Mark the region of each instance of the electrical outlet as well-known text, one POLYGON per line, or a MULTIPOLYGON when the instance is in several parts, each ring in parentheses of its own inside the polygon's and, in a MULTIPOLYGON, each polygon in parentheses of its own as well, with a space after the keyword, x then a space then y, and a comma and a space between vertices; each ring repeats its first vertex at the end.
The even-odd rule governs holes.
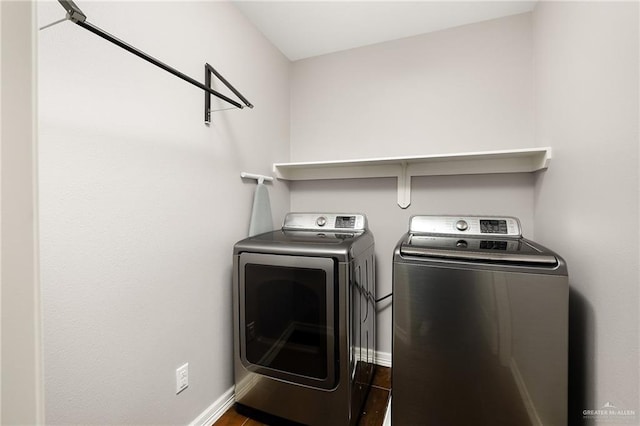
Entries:
POLYGON ((177 369, 176 370, 176 394, 178 394, 188 387, 188 363, 186 363, 177 369))

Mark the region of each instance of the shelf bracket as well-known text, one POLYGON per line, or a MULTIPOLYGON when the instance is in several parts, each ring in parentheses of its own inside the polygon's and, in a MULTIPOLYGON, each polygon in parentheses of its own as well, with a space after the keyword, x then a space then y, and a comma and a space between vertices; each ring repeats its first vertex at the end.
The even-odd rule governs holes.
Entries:
POLYGON ((403 209, 408 208, 411 203, 411 175, 409 172, 409 166, 406 162, 402 162, 400 166, 400 170, 398 174, 397 181, 398 188, 397 189, 397 202, 399 206, 403 209))

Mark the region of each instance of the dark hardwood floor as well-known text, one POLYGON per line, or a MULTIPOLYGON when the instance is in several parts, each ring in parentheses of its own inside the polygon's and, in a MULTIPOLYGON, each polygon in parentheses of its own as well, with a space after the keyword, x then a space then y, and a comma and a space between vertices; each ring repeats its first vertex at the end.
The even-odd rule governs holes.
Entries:
POLYGON ((377 365, 371 388, 367 397, 363 411, 359 420, 358 426, 382 426, 383 424, 389 399, 391 388, 391 368, 378 366, 377 365))
MULTIPOLYGON (((382 426, 383 424, 391 389, 391 369, 387 367, 377 366, 373 381, 358 424, 358 426, 382 426)), ((269 426, 247 417, 236 412, 235 408, 231 407, 213 426, 269 426)))

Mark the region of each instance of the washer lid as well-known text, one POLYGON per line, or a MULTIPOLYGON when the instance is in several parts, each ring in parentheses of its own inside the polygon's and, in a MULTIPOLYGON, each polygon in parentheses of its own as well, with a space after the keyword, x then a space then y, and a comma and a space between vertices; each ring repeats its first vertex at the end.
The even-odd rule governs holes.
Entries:
POLYGON ((351 232, 324 232, 301 230, 277 230, 272 232, 260 234, 251 238, 255 241, 263 241, 272 244, 286 244, 290 245, 301 244, 331 244, 338 245, 351 240, 359 234, 351 232))
POLYGON ((522 238, 518 239, 492 238, 468 238, 449 236, 417 235, 409 234, 408 238, 400 246, 400 254, 405 257, 444 259, 489 263, 534 264, 547 267, 557 266, 559 262, 556 256, 531 242, 522 238))

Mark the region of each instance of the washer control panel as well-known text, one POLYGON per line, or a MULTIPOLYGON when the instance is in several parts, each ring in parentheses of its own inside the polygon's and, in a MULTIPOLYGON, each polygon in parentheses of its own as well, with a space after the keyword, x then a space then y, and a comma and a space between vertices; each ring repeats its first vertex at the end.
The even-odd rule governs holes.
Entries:
POLYGON ((521 228, 519 220, 514 217, 478 216, 413 216, 410 221, 409 232, 415 234, 452 235, 483 236, 492 235, 498 238, 502 237, 509 238, 517 238, 521 237, 521 228))
POLYGON ((366 216, 362 214, 322 213, 288 213, 285 218, 282 229, 289 230, 315 230, 329 232, 351 231, 353 232, 364 231, 367 227, 367 223, 366 216))

